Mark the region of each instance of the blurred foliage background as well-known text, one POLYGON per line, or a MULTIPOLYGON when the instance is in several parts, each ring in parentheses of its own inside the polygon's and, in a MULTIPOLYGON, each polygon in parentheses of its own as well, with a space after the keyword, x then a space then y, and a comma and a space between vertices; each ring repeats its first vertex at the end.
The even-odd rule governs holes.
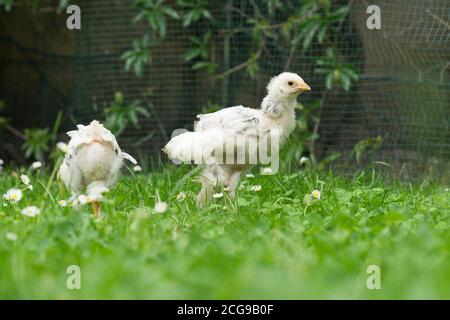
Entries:
POLYGON ((309 156, 316 166, 336 165, 353 167, 372 165, 393 168, 394 172, 410 177, 418 173, 447 175, 450 152, 449 66, 450 62, 449 40, 450 2, 443 0, 352 1, 312 0, 209 1, 203 0, 98 0, 94 1, 0 0, 0 138, 1 142, 0 157, 20 163, 48 158, 49 145, 64 138, 63 132, 78 123, 100 118, 117 134, 123 147, 143 159, 149 156, 158 159, 161 147, 169 138, 172 131, 178 128, 192 129, 195 114, 237 104, 258 107, 265 93, 265 86, 270 77, 285 70, 299 73, 314 90, 299 98, 298 125, 283 158, 286 166, 294 169, 302 156, 309 156), (70 3, 81 7, 81 30, 66 29, 66 8, 70 3), (367 7, 374 4, 381 7, 381 30, 370 30, 366 27, 367 7))

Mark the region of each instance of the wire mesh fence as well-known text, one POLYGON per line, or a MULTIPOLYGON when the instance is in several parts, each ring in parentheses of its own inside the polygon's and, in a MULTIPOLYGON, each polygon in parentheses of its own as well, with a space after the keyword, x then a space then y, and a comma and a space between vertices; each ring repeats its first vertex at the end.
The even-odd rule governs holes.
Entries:
MULTIPOLYGON (((445 0, 345 1, 332 1, 332 8, 347 5, 349 9, 338 25, 338 36, 331 40, 325 38, 320 45, 314 40, 306 51, 268 38, 262 50, 256 52, 259 70, 255 78, 250 77, 246 65, 254 53, 252 49, 254 27, 248 19, 258 10, 263 17, 267 14, 267 1, 208 1, 207 5, 214 18, 214 31, 211 37, 211 59, 218 67, 218 76, 212 76, 203 69, 195 71, 184 56, 192 45, 192 35, 200 37, 211 22, 205 21, 186 27, 174 20, 167 19, 167 34, 163 41, 151 47, 152 63, 145 68, 142 78, 126 71, 120 56, 130 48, 133 39, 141 37, 150 27, 144 22, 132 23, 137 11, 132 1, 115 1, 107 0, 85 1, 81 0, 76 3, 82 8, 82 30, 74 33, 73 76, 73 91, 65 94, 72 117, 79 123, 102 117, 102 110, 110 104, 116 92, 121 91, 126 102, 137 101, 151 111, 151 117, 140 119, 140 128, 128 128, 120 137, 121 144, 132 153, 143 155, 160 155, 160 149, 168 140, 172 131, 178 128, 192 128, 197 113, 217 105, 224 107, 242 104, 251 107, 258 107, 265 93, 265 86, 270 77, 286 70, 299 73, 314 90, 298 100, 305 105, 320 103, 320 121, 316 151, 321 158, 339 151, 346 158, 358 142, 381 135, 383 142, 376 155, 376 160, 392 163, 409 163, 416 168, 418 163, 429 163, 447 166, 450 155, 450 2, 445 0), (316 72, 318 56, 324 56, 326 49, 333 46, 339 49, 339 60, 352 65, 359 75, 359 79, 348 91, 340 89, 328 90, 323 77, 316 72), (371 30, 366 27, 367 6, 377 4, 381 10, 381 30, 371 30)), ((291 0, 284 10, 275 11, 268 22, 269 30, 294 15, 305 2, 291 0)))

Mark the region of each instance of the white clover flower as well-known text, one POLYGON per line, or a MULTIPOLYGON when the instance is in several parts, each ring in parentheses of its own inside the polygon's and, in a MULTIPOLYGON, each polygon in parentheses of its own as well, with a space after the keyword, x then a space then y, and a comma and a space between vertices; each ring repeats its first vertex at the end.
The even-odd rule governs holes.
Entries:
POLYGON ((313 190, 311 193, 311 196, 316 199, 319 200, 320 200, 321 196, 321 192, 317 190, 313 190))
POLYGON ((29 186, 30 184, 30 179, 27 175, 23 174, 22 174, 20 178, 21 178, 21 180, 25 185, 29 186))
POLYGON ((214 193, 212 197, 216 199, 219 199, 223 197, 223 193, 214 193))
POLYGON ((58 205, 60 205, 62 207, 66 207, 68 205, 68 201, 64 200, 60 200, 58 201, 58 205))
POLYGON ((248 173, 244 176, 247 176, 245 177, 250 179, 255 177, 254 174, 250 173, 248 173))
POLYGON ((162 201, 157 201, 154 208, 155 213, 161 214, 166 212, 168 208, 168 204, 167 203, 162 201))
POLYGON ((251 191, 258 192, 262 190, 262 186, 260 185, 256 185, 251 187, 251 191))
POLYGON ((300 161, 299 159, 299 164, 302 166, 303 165, 310 160, 309 159, 308 157, 301 157, 300 161))
POLYGON ((7 240, 11 241, 15 241, 17 240, 17 236, 16 234, 11 232, 7 232, 6 235, 5 234, 7 240))
POLYGON ((262 170, 262 174, 265 175, 272 175, 273 173, 273 171, 271 167, 264 167, 262 170))
POLYGON ((69 149, 67 144, 63 142, 58 142, 56 145, 57 149, 61 151, 61 152, 65 154, 66 153, 67 153, 69 149))
POLYGON ((136 165, 133 167, 133 171, 136 172, 142 172, 142 167, 138 165, 136 165))
POLYGON ((29 217, 34 217, 40 214, 40 209, 38 207, 34 206, 28 206, 23 209, 22 210, 22 214, 29 217))
POLYGON ((186 196, 187 195, 183 192, 179 192, 176 198, 179 202, 181 202, 185 200, 186 196))
POLYGON ((42 167, 42 163, 40 161, 36 161, 31 164, 31 168, 35 170, 40 168, 42 167))
POLYGON ((11 187, 3 196, 4 200, 16 203, 20 201, 22 199, 23 195, 22 191, 20 189, 12 188, 11 187))

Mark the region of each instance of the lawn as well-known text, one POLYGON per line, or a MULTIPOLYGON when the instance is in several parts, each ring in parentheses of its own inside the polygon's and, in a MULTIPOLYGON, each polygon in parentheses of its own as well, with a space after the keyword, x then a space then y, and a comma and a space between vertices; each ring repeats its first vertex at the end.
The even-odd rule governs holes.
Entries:
POLYGON ((56 182, 48 184, 50 174, 27 171, 34 189, 28 191, 17 173, 8 168, 0 173, 0 194, 15 186, 23 189, 23 199, 14 205, 0 199, 0 298, 39 299, 117 299, 213 299, 298 299, 323 298, 328 299, 383 298, 450 298, 449 186, 429 181, 421 183, 387 182, 372 171, 362 171, 351 176, 326 172, 302 171, 289 175, 281 173, 273 176, 256 175, 243 180, 236 202, 232 203, 226 196, 200 210, 196 208, 194 194, 200 188, 191 178, 196 174, 187 166, 179 168, 170 165, 160 172, 135 174, 126 170, 118 185, 109 192, 102 206, 104 219, 94 219, 89 206, 63 207, 56 201, 69 198, 60 194, 56 182), (66 287, 67 269, 71 265, 79 266, 81 273, 81 290, 70 290, 66 287), (378 265, 381 271, 381 289, 369 290, 366 285, 369 265, 378 265), (32 217, 22 215, 21 210, 30 204, 41 208, 40 216, 32 217), (170 205, 165 213, 155 213, 153 209, 158 197, 170 205), (315 188, 321 192, 320 199, 308 200, 308 196, 315 188), (187 194, 183 202, 175 199, 181 190, 187 194), (254 185, 261 185, 261 191, 254 191, 254 185), (47 184, 50 192, 45 196, 47 184))

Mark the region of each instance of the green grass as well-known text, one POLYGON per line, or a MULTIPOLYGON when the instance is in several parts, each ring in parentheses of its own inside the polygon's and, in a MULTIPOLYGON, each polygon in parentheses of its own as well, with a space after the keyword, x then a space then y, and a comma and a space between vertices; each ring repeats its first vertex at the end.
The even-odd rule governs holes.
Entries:
MULTIPOLYGON (((392 298, 450 298, 449 216, 450 206, 448 186, 431 182, 411 184, 385 181, 369 170, 350 177, 323 172, 300 172, 290 175, 260 176, 244 179, 235 204, 224 198, 201 210, 196 209, 194 194, 200 187, 191 179, 189 167, 168 167, 163 172, 138 175, 124 175, 103 204, 104 219, 94 220, 88 206, 62 208, 58 204, 58 186, 52 182, 49 196, 44 197, 49 175, 30 175, 35 191, 24 191, 24 198, 17 204, 0 206, 0 298, 115 299, 165 299, 244 299, 373 298, 377 299, 392 298), (66 285, 68 265, 78 265, 81 269, 81 290, 67 290, 66 285), (381 290, 369 290, 366 286, 368 265, 378 265, 381 269, 381 290), (43 210, 36 218, 24 217, 19 210, 28 205, 37 205, 43 210), (165 214, 152 213, 157 196, 170 204, 165 214), (305 206, 304 196, 315 189, 321 190, 321 199, 305 206), (180 190, 187 193, 186 201, 178 202, 175 197, 180 190), (5 240, 8 232, 16 233, 17 241, 5 240), (250 187, 257 184, 263 186, 260 192, 251 191, 250 187)), ((15 186, 23 187, 19 177, 6 170, 0 174, 0 194, 15 186)))

